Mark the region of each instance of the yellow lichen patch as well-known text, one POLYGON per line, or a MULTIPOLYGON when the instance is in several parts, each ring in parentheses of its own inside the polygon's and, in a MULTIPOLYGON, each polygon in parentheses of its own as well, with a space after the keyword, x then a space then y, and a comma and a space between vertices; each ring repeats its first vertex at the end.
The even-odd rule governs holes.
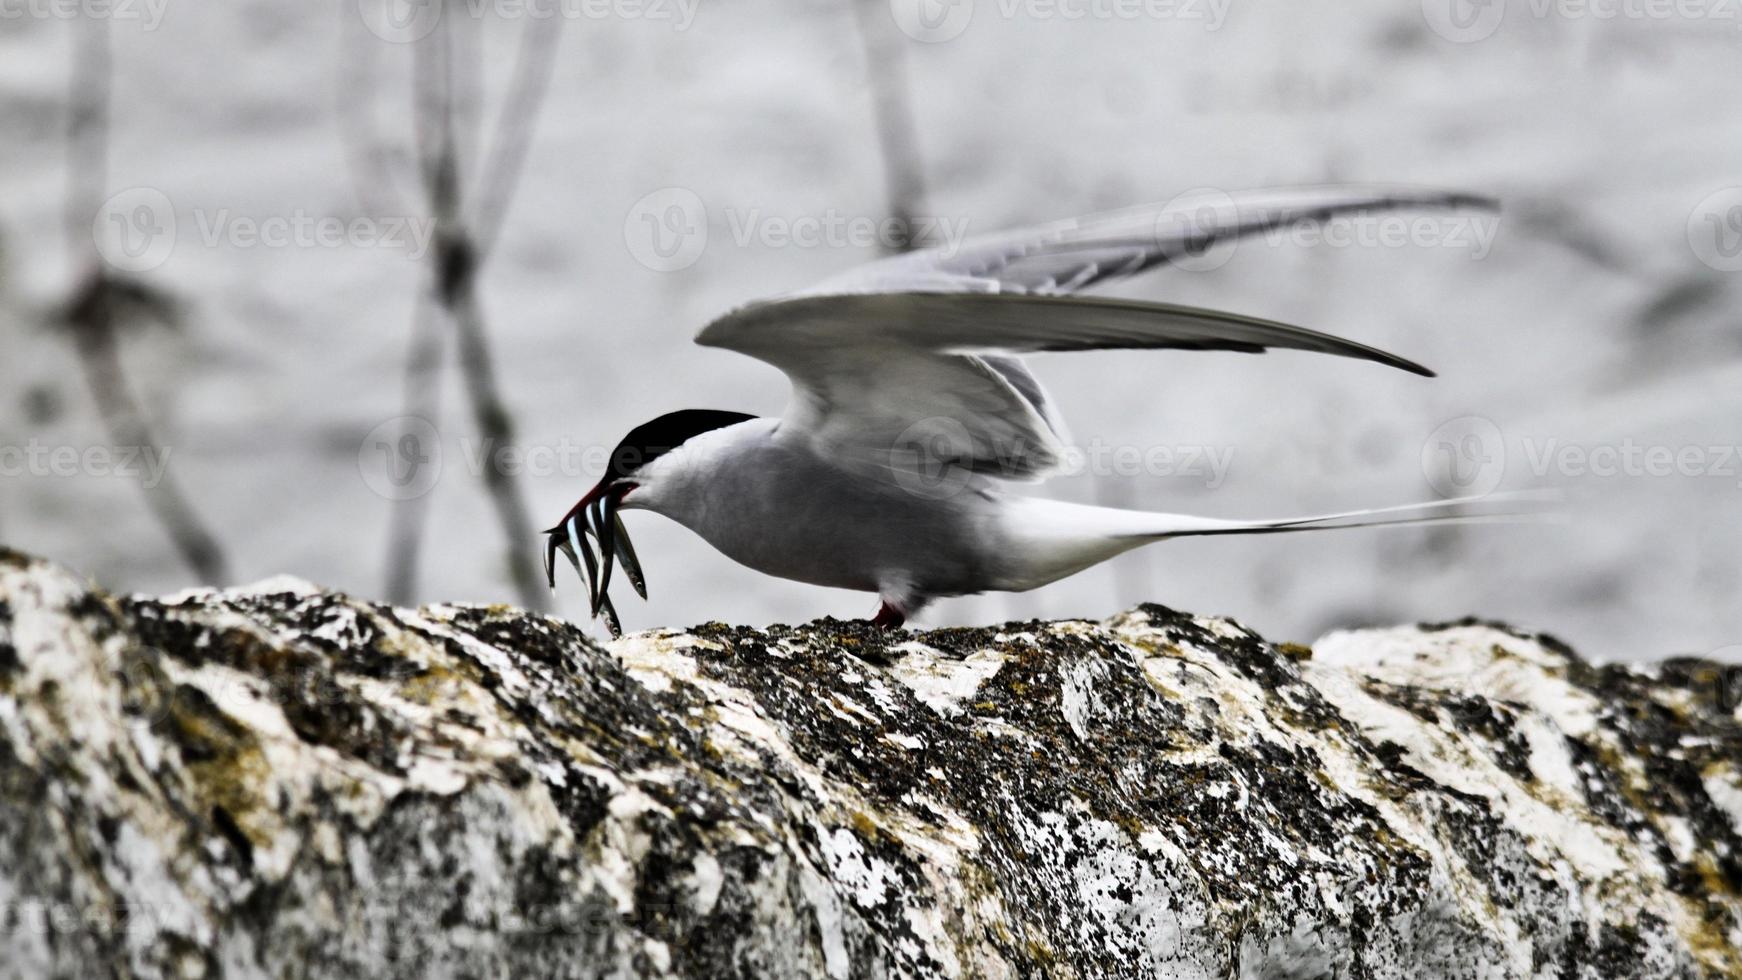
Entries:
POLYGON ((1053 965, 1056 957, 1051 948, 1040 940, 1030 939, 1025 944, 1026 951, 1035 963, 1045 968, 1053 965))
POLYGON ((465 683, 459 673, 444 665, 432 663, 418 674, 407 679, 400 687, 400 693, 406 700, 425 706, 432 705, 442 694, 451 694, 455 688, 465 683))
POLYGON ((880 827, 863 811, 856 810, 849 815, 849 822, 855 832, 865 839, 877 840, 881 835, 880 827))
POLYGON ((1110 819, 1122 828, 1130 837, 1133 841, 1137 841, 1149 828, 1139 819, 1129 814, 1113 814, 1110 819))
MULTIPOLYGON (((1732 977, 1742 976, 1742 952, 1730 941, 1729 932, 1736 924, 1733 911, 1716 901, 1701 902, 1691 899, 1683 899, 1687 912, 1681 933, 1690 950, 1701 963, 1717 975, 1732 977)), ((1708 894, 1714 896, 1738 897, 1738 891, 1720 870, 1709 854, 1696 855, 1694 866, 1708 894)))
POLYGON ((180 749, 186 771, 198 796, 210 807, 221 808, 229 814, 254 846, 265 846, 269 841, 251 817, 263 805, 257 791, 271 784, 270 766, 259 742, 250 732, 223 715, 200 690, 182 686, 171 699, 165 721, 166 734, 180 749))

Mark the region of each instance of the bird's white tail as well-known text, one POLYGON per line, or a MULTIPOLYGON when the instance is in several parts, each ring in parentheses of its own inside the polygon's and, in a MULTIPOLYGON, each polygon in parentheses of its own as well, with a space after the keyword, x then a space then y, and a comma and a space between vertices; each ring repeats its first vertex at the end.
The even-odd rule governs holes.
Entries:
POLYGON ((1011 563, 1009 589, 1019 591, 1061 579, 1142 545, 1173 538, 1235 534, 1264 534, 1349 528, 1502 523, 1542 520, 1548 513, 1546 506, 1559 498, 1551 494, 1523 492, 1462 498, 1310 516, 1259 520, 1235 520, 1126 510, 1035 499, 1014 502, 1010 510, 1011 563))

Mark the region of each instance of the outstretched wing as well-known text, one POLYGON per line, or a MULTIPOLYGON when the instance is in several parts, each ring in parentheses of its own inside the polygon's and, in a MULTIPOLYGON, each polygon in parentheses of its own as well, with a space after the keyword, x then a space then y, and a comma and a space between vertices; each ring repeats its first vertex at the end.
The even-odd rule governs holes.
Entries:
POLYGON ((1344 185, 1251 191, 1230 194, 1212 189, 1190 193, 1163 204, 1139 206, 969 239, 954 247, 944 246, 889 257, 851 269, 802 291, 797 296, 893 292, 987 292, 1068 295, 1099 283, 1124 278, 1210 249, 1220 243, 1304 222, 1318 222, 1343 214, 1412 208, 1497 210, 1498 201, 1465 193, 1369 185, 1344 185))
POLYGON ((952 253, 937 249, 884 259, 790 297, 745 306, 707 325, 697 343, 740 351, 779 367, 793 383, 793 399, 781 429, 835 455, 897 469, 947 463, 1005 479, 1037 479, 1057 467, 1064 435, 1049 397, 1016 355, 1032 352, 1126 348, 1258 352, 1286 347, 1374 361, 1429 376, 1421 365, 1365 345, 1278 322, 1194 307, 1073 295, 1083 287, 1151 268, 1222 240, 1334 214, 1411 206, 1454 207, 1484 203, 1466 195, 1360 188, 1304 190, 1190 200, 1159 208, 1140 208, 971 241, 952 253))

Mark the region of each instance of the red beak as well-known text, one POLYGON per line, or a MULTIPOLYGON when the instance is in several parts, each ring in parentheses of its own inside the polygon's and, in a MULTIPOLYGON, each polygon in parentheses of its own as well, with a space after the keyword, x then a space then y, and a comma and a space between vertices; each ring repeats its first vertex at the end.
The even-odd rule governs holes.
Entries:
MULTIPOLYGON (((548 533, 560 533, 569 520, 582 513, 595 502, 606 495, 613 477, 607 474, 600 482, 578 501, 548 533)), ((628 492, 626 487, 623 492, 628 492)))

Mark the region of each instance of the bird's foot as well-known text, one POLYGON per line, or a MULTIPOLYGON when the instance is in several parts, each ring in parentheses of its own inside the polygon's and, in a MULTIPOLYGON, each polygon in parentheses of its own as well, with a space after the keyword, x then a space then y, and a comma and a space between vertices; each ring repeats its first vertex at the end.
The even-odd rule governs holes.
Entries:
POLYGON ((905 624, 906 614, 885 600, 881 602, 878 611, 872 619, 871 624, 876 627, 886 629, 899 629, 905 624))

